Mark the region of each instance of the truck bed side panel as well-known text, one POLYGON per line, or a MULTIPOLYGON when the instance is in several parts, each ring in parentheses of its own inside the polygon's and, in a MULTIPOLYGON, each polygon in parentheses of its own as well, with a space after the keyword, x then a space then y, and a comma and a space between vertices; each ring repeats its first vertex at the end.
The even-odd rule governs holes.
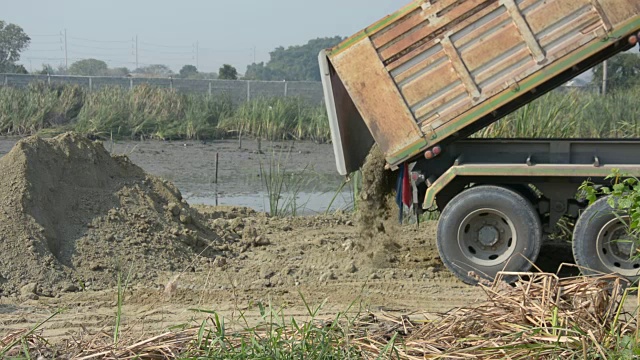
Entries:
POLYGON ((391 164, 395 165, 448 138, 492 112, 496 108, 513 102, 525 103, 537 86, 553 79, 576 64, 601 52, 619 39, 613 37, 640 30, 640 0, 449 0, 415 1, 398 12, 349 39, 329 52, 328 56, 377 143, 381 146, 391 164))
POLYGON ((370 41, 366 40, 355 44, 345 58, 334 62, 333 65, 338 73, 347 73, 352 76, 341 78, 352 99, 359 100, 354 102, 363 118, 368 119, 367 125, 383 152, 394 152, 411 145, 411 143, 422 138, 419 128, 407 108, 403 98, 386 70, 378 58, 378 54, 370 41))

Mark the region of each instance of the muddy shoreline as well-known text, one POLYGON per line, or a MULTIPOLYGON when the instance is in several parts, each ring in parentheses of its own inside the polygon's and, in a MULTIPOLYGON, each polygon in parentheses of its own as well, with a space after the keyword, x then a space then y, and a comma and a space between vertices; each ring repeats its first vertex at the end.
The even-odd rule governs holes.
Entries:
MULTIPOLYGON (((104 147, 113 154, 128 156, 132 162, 150 174, 173 182, 182 192, 186 199, 195 204, 216 205, 216 193, 218 205, 248 206, 260 211, 269 211, 266 187, 261 175, 261 165, 264 171, 269 171, 271 164, 280 164, 287 174, 298 174, 304 178, 299 197, 300 213, 308 214, 324 213, 344 179, 336 172, 332 145, 309 142, 258 142, 254 140, 243 140, 241 149, 238 140, 194 141, 153 141, 128 141, 104 142, 104 147), (215 182, 216 165, 215 161, 217 153, 219 158, 217 186, 215 182)), ((0 157, 7 153, 20 138, 12 137, 0 137, 0 157)), ((347 208, 351 199, 347 193, 339 195, 334 202, 333 209, 347 208)))

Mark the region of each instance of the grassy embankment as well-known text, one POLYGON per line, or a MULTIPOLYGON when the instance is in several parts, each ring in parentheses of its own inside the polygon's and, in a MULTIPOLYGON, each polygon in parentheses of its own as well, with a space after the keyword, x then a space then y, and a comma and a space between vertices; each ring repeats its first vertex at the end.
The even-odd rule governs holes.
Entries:
MULTIPOLYGON (((49 87, 38 83, 26 89, 0 88, 0 135, 30 135, 41 132, 58 132, 72 130, 94 137, 129 139, 204 139, 235 138, 240 135, 276 141, 290 139, 329 142, 329 127, 323 106, 310 104, 297 98, 258 99, 242 104, 233 104, 228 97, 187 94, 179 94, 171 90, 142 86, 131 91, 120 88, 106 88, 92 93, 72 85, 49 87)), ((640 137, 640 88, 610 94, 604 97, 592 92, 553 92, 481 131, 477 136, 494 137, 640 137)))
POLYGON ((24 136, 44 132, 76 131, 94 137, 124 139, 207 139, 236 138, 240 135, 276 141, 292 139, 324 142, 329 139, 329 131, 323 106, 312 105, 302 99, 294 98, 260 99, 236 105, 226 96, 211 97, 197 94, 179 94, 172 90, 143 86, 137 87, 132 91, 116 87, 90 92, 76 86, 65 86, 49 87, 42 84, 34 84, 25 89, 0 88, 0 134, 24 136))

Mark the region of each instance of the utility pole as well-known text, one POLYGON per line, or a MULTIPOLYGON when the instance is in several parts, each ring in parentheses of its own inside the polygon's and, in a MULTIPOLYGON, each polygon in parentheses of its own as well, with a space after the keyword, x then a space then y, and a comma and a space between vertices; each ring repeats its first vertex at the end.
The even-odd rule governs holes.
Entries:
POLYGON ((254 46, 253 49, 253 62, 255 65, 256 61, 256 46, 254 46))
POLYGON ((196 53, 196 67, 199 71, 199 43, 197 40, 196 43, 195 47, 196 53))
POLYGON ((606 59, 603 63, 603 70, 602 89, 602 94, 603 96, 607 94, 608 76, 608 62, 606 59))
POLYGON ((65 70, 68 70, 68 49, 67 34, 67 30, 65 27, 64 32, 64 43, 65 61, 65 70))
POLYGON ((139 54, 138 39, 138 35, 136 35, 135 40, 135 59, 136 69, 139 69, 139 54))

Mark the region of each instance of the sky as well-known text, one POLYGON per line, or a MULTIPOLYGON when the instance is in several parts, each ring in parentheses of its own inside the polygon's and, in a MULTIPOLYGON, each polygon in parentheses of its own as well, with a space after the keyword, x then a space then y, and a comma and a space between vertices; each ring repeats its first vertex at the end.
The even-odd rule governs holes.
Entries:
POLYGON ((59 65, 65 63, 64 45, 66 36, 68 65, 79 59, 94 58, 106 61, 110 67, 126 67, 133 70, 136 66, 136 36, 139 67, 151 64, 167 64, 176 72, 185 64, 198 65, 199 71, 216 72, 223 64, 228 63, 236 67, 240 73, 244 73, 246 66, 254 61, 269 61, 269 51, 279 46, 301 45, 316 37, 348 36, 407 4, 411 0, 324 0, 320 1, 288 0, 261 1, 257 0, 183 0, 179 1, 159 0, 101 0, 21 0, 17 1, 1 0, 5 2, 0 13, 0 19, 21 26, 32 39, 30 48, 24 52, 20 62, 30 71, 40 70, 43 64, 59 65))

